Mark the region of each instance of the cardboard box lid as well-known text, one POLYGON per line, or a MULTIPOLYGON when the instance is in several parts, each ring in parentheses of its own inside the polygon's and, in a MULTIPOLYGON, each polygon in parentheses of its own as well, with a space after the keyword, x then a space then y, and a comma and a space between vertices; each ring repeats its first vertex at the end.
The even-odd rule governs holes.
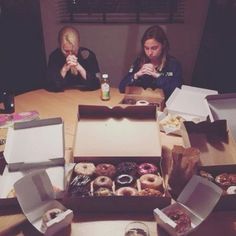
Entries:
POLYGON ((30 213, 35 210, 34 209, 39 207, 49 201, 54 199, 54 194, 52 185, 48 175, 47 174, 45 170, 40 170, 36 171, 33 171, 33 172, 26 175, 17 181, 14 185, 18 201, 22 209, 26 216, 30 215, 29 216, 30 220, 33 217, 33 221, 34 220, 39 216, 33 216, 32 217, 30 213))
POLYGON ((49 119, 45 119, 26 122, 18 123, 17 122, 12 129, 11 126, 8 130, 6 143, 4 151, 4 156, 9 166, 9 170, 18 170, 31 167, 30 168, 38 166, 39 164, 43 166, 58 165, 64 164, 64 126, 61 118, 51 118, 49 119))
POLYGON ((210 112, 210 117, 211 121, 225 119, 227 120, 228 126, 232 133, 235 140, 236 140, 236 124, 235 120, 236 110, 236 93, 230 93, 232 94, 227 94, 211 95, 207 96, 206 99, 208 103, 211 113, 210 112))
POLYGON ((166 106, 169 112, 172 113, 184 114, 189 115, 196 116, 201 118, 201 120, 205 120, 206 118, 209 114, 209 108, 207 105, 205 98, 207 95, 211 95, 219 93, 217 91, 213 90, 204 89, 190 86, 182 85, 181 89, 177 88, 174 91, 171 95, 166 102, 166 106))
POLYGON ((47 235, 51 235, 67 225, 72 221, 73 217, 73 213, 70 209, 66 209, 62 204, 55 200, 54 201, 54 196, 53 187, 49 178, 45 170, 38 170, 26 175, 19 180, 14 184, 14 188, 16 192, 17 199, 21 207, 23 212, 26 216, 30 223, 41 232, 47 235), (47 227, 42 227, 42 216, 48 209, 58 208, 63 211, 59 216, 53 219, 47 223, 47 227))
POLYGON ((210 213, 218 202, 223 191, 220 187, 205 178, 195 175, 194 175, 187 184, 179 196, 177 200, 177 202, 178 202, 189 208, 193 213, 202 219, 205 219, 210 213))
POLYGON ((125 106, 127 107, 116 106, 111 108, 104 106, 89 106, 79 105, 79 120, 77 126, 74 145, 74 156, 77 157, 150 157, 160 157, 161 155, 160 133, 156 118, 156 106, 125 106))
POLYGON ((229 165, 236 164, 236 145, 234 140, 232 137, 230 132, 228 132, 227 124, 226 120, 218 120, 213 122, 205 121, 196 124, 193 122, 187 121, 183 122, 182 131, 182 135, 185 147, 192 147, 200 149, 200 159, 201 165, 206 166, 229 165))

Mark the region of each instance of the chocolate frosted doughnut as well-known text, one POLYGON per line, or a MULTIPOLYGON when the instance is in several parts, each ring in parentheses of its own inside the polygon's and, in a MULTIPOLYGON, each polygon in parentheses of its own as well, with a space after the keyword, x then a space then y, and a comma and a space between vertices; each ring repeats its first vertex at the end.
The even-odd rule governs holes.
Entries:
POLYGON ((90 190, 90 186, 91 178, 88 176, 82 175, 78 175, 72 180, 69 186, 68 191, 72 196, 89 196, 91 195, 90 190))
POLYGON ((101 187, 94 192, 94 196, 110 196, 114 195, 112 191, 110 189, 102 187, 101 187))
POLYGON ((121 196, 134 196, 138 195, 138 192, 135 188, 131 187, 122 187, 116 190, 116 195, 121 196))
POLYGON ((107 176, 111 178, 113 178, 115 176, 116 172, 116 167, 114 165, 105 163, 100 163, 102 164, 98 164, 96 167, 95 174, 98 176, 107 176))
POLYGON ((96 168, 94 164, 93 163, 79 162, 81 163, 77 163, 74 168, 74 172, 79 175, 81 175, 92 176, 94 173, 96 168))
POLYGON ((99 176, 93 181, 93 185, 94 189, 97 189, 101 187, 105 188, 112 189, 113 182, 112 182, 111 178, 110 178, 106 176, 99 176))
POLYGON ((177 224, 175 228, 175 231, 180 234, 183 234, 188 232, 191 228, 191 220, 189 216, 186 213, 179 209, 175 209, 171 210, 172 209, 167 209, 162 211, 177 224))
POLYGON ((58 208, 54 208, 52 209, 51 209, 45 212, 43 216, 42 215, 42 220, 44 224, 45 224, 55 218, 61 213, 62 213, 62 210, 58 208))
POLYGON ((132 175, 123 174, 118 176, 117 176, 115 180, 116 187, 122 187, 129 186, 133 184, 134 184, 135 180, 134 177, 130 176, 132 175))
POLYGON ((161 176, 156 175, 152 174, 144 174, 146 175, 142 175, 139 180, 140 180, 141 188, 143 189, 147 188, 156 189, 160 189, 158 190, 162 189, 163 180, 161 176))
POLYGON ((120 162, 122 163, 118 164, 117 169, 117 175, 126 174, 130 175, 134 177, 138 176, 137 175, 138 167, 136 163, 134 162, 120 162))
POLYGON ((157 166, 153 165, 155 164, 149 163, 143 163, 138 166, 138 171, 139 175, 150 174, 157 174, 158 169, 157 166))

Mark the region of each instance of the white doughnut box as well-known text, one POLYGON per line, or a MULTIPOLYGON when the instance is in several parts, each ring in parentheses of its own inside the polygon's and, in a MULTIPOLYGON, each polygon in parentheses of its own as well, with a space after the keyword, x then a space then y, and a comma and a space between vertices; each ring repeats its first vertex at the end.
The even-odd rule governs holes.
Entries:
POLYGON ((157 224, 172 236, 180 236, 187 235, 196 230, 199 226, 209 215, 212 211, 219 200, 222 193, 222 189, 213 183, 209 181, 204 178, 194 175, 190 180, 181 193, 178 198, 177 201, 163 209, 156 208, 153 212, 157 224), (176 210, 176 209, 180 210, 186 214, 190 218, 191 222, 191 227, 186 232, 182 233, 176 231, 177 223, 166 215, 164 212, 168 210, 176 210))
POLYGON ((47 173, 45 170, 38 170, 26 175, 18 180, 14 185, 15 192, 19 203, 23 212, 29 221, 38 231, 47 236, 55 235, 59 231, 63 228, 67 226, 72 222, 73 216, 73 211, 67 208, 59 202, 60 201, 55 200, 55 196, 51 182, 47 173), (62 212, 58 214, 50 220, 44 224, 42 218, 45 213, 50 210, 55 208, 60 209, 62 212))

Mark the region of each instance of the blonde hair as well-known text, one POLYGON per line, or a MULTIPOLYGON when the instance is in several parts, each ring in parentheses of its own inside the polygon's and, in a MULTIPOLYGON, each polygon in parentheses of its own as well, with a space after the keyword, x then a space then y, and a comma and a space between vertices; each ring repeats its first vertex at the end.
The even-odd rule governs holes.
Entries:
MULTIPOLYGON (((78 30, 73 27, 68 26, 64 26, 59 32, 58 37, 58 41, 60 45, 60 46, 64 44, 68 44, 72 45, 72 48, 77 50, 79 45, 80 37, 78 30)), ((71 73, 77 76, 78 72, 75 67, 74 69, 72 66, 71 71, 71 73)))

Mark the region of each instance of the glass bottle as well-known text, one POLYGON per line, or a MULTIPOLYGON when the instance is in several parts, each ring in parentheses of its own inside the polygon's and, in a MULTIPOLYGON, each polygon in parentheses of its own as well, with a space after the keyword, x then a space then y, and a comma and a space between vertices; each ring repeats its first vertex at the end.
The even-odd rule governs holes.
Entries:
POLYGON ((101 83, 101 99, 104 101, 106 101, 110 99, 110 86, 109 81, 108 74, 102 74, 101 83))

